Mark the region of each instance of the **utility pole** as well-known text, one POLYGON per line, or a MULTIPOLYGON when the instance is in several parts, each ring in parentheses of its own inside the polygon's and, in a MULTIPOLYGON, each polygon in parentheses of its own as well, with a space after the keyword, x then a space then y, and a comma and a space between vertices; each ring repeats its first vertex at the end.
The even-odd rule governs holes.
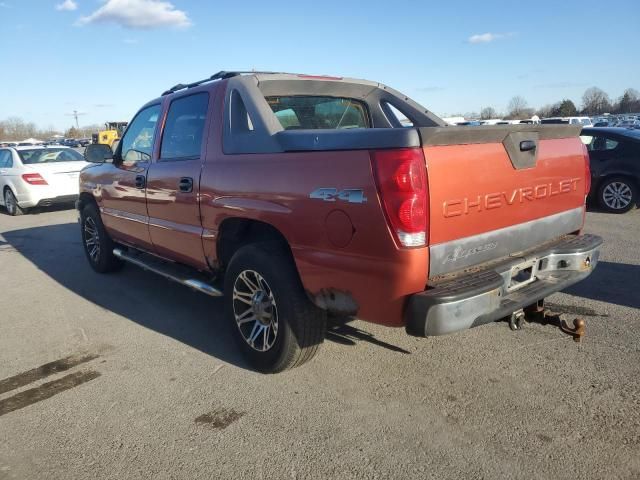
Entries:
POLYGON ((65 115, 74 117, 76 125, 76 127, 79 131, 79 121, 78 117, 85 114, 84 112, 80 112, 76 110, 73 110, 72 113, 69 113, 65 115))

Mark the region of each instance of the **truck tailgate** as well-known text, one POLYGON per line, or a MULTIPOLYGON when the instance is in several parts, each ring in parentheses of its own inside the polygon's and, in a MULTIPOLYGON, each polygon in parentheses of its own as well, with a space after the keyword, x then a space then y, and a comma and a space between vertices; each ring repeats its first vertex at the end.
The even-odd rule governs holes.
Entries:
POLYGON ((524 125, 520 126, 421 128, 420 133, 428 171, 430 210, 429 240, 430 248, 430 279, 461 271, 477 265, 518 253, 580 229, 583 223, 586 188, 585 149, 579 138, 580 127, 560 125, 524 125))

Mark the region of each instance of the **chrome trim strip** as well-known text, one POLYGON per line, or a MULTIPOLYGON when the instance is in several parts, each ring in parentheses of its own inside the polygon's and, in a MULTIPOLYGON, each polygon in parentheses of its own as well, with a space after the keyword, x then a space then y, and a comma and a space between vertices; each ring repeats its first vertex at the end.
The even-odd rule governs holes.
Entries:
POLYGON ((583 207, 577 208, 539 219, 468 237, 430 246, 430 265, 429 274, 430 278, 459 271, 469 267, 524 251, 564 235, 580 230, 583 222, 583 207))
MULTIPOLYGON (((149 227, 152 227, 160 229, 165 230, 201 237, 202 233, 202 226, 198 225, 193 225, 182 223, 175 222, 168 220, 155 217, 149 217, 149 227)), ((153 236, 153 233, 150 234, 153 236)))
POLYGON ((101 213, 110 216, 121 219, 132 221, 138 223, 149 224, 148 217, 141 215, 105 207, 101 207, 101 213))

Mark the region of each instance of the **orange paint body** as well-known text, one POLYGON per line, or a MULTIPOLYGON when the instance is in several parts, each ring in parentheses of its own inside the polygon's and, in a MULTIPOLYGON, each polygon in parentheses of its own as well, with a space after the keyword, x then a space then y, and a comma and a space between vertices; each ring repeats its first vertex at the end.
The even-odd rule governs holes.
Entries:
POLYGON ((152 157, 148 163, 127 167, 106 163, 85 169, 81 181, 82 191, 93 195, 101 209, 105 226, 114 239, 201 270, 213 270, 218 264, 218 243, 220 227, 229 219, 248 219, 267 223, 279 231, 289 244, 304 288, 312 299, 323 292, 344 292, 356 303, 358 318, 391 326, 403 326, 403 311, 408 296, 422 291, 428 286, 430 246, 443 243, 526 222, 584 205, 584 157, 578 137, 553 140, 540 140, 536 168, 516 170, 501 143, 424 147, 429 190, 428 246, 416 248, 401 248, 390 230, 381 202, 368 150, 317 151, 258 154, 225 154, 222 147, 223 127, 223 96, 226 80, 190 89, 185 93, 210 92, 207 126, 200 159, 183 162, 160 162, 160 141, 170 101, 180 96, 163 97, 152 157), (364 203, 334 202, 310 198, 310 192, 323 187, 361 189, 366 199, 364 203), (193 192, 178 191, 177 182, 182 177, 194 178, 193 192), (147 189, 142 191, 133 187, 136 175, 146 175, 147 189))

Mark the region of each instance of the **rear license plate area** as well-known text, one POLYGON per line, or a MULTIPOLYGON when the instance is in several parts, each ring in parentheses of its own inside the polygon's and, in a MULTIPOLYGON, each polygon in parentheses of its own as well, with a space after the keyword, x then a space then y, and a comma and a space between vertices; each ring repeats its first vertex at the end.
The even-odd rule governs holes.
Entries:
POLYGON ((523 287, 535 281, 536 279, 537 267, 536 269, 537 261, 530 261, 512 267, 509 283, 507 289, 509 291, 513 291, 523 287))

